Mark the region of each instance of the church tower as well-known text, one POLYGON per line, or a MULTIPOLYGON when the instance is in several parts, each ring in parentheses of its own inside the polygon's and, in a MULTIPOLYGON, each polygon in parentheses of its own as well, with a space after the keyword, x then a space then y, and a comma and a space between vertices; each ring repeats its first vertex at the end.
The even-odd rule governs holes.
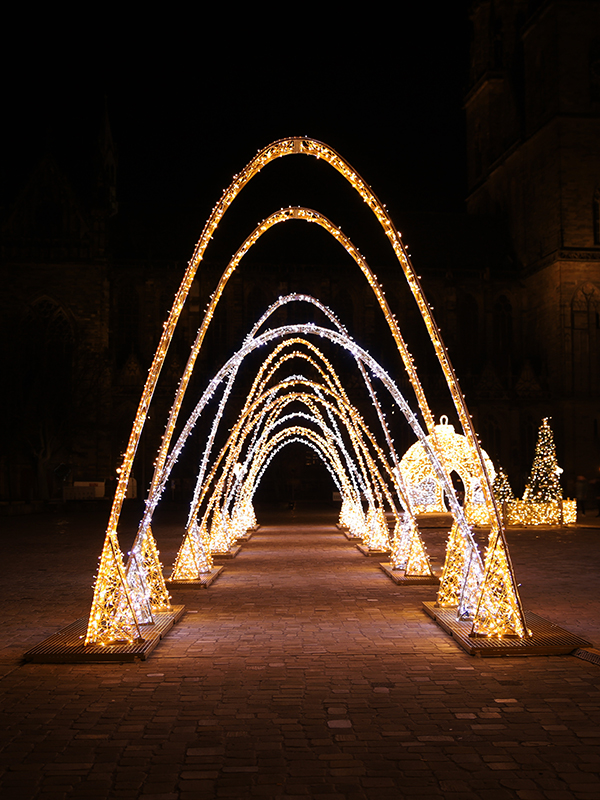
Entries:
POLYGON ((536 366, 537 377, 546 390, 562 444, 567 472, 600 478, 600 4, 595 0, 475 0, 470 10, 473 29, 470 87, 465 101, 468 151, 468 212, 473 215, 501 217, 506 223, 519 264, 526 298, 521 357, 536 366))

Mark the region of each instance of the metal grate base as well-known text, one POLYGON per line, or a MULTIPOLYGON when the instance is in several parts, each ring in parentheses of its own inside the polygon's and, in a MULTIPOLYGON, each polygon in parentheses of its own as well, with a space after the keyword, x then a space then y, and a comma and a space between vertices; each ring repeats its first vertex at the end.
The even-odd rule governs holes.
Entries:
POLYGON ((563 655, 572 653, 575 649, 590 646, 589 642, 559 627, 529 611, 525 612, 526 623, 533 635, 524 639, 516 638, 497 639, 493 638, 474 638, 469 636, 472 626, 472 621, 456 621, 456 608, 435 608, 435 602, 424 601, 423 610, 430 616, 470 654, 481 657, 504 656, 563 655))
POLYGON ((352 535, 348 529, 336 522, 336 526, 339 531, 343 533, 346 538, 350 541, 356 542, 358 541, 362 541, 362 537, 358 536, 352 535))
POLYGON ((173 606, 171 612, 155 612, 154 617, 155 621, 154 625, 140 625, 144 641, 130 645, 125 643, 105 646, 84 644, 88 621, 87 617, 79 619, 46 639, 24 654, 24 661, 39 663, 129 662, 145 660, 165 635, 184 614, 185 605, 173 606))
POLYGON ((352 535, 349 531, 345 530, 343 530, 343 532, 345 536, 349 541, 354 542, 360 542, 362 541, 362 537, 352 535))
POLYGON ((573 651, 572 655, 583 660, 588 661, 595 664, 600 666, 600 650, 593 648, 587 648, 583 649, 579 648, 573 651))
POLYGON ((228 551, 224 553, 217 552, 210 554, 219 560, 224 559, 232 559, 237 556, 241 549, 241 545, 234 545, 228 551))
POLYGON ((382 557, 390 554, 390 550, 385 550, 372 549, 362 544, 356 544, 357 549, 365 556, 370 557, 382 557))
POLYGON ((213 583, 223 570, 225 566, 214 566, 209 573, 201 574, 198 579, 188 580, 166 580, 166 584, 168 588, 183 588, 187 587, 200 588, 207 588, 213 583))
POLYGON ((406 586, 415 585, 439 585, 439 578, 434 575, 432 576, 406 576, 404 570, 394 570, 391 563, 387 562, 388 563, 380 563, 380 567, 392 581, 398 585, 406 586))

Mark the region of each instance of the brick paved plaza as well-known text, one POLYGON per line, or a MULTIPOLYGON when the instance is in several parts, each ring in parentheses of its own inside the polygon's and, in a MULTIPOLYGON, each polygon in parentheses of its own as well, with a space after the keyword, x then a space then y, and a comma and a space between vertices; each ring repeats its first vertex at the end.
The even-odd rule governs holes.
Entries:
MULTIPOLYGON (((1 519, 3 633, 0 650, 2 704, 0 798, 142 798, 146 800, 193 800, 216 797, 315 798, 419 798, 557 800, 600 798, 600 666, 571 656, 483 659, 469 657, 421 609, 421 601, 435 598, 435 587, 398 587, 335 528, 333 511, 257 513, 262 526, 209 590, 173 590, 174 602, 186 604, 187 613, 146 661, 130 664, 47 665, 21 663, 23 653, 56 630, 87 614, 109 508, 90 506, 51 514, 1 519)), ((509 531, 511 551, 525 607, 600 646, 600 601, 599 597, 600 529, 591 511, 586 526, 561 530, 509 531)), ((185 511, 172 505, 156 523, 155 531, 164 564, 170 567, 179 544, 185 511)), ((424 534, 437 570, 442 566, 444 531, 430 531, 424 534)), ((121 544, 127 550, 140 509, 126 509, 121 544)))

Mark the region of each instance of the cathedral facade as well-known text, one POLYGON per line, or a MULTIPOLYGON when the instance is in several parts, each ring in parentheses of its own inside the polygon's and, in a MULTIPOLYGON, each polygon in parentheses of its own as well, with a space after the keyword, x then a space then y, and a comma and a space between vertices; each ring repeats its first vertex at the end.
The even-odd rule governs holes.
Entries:
MULTIPOLYGON (((600 479, 600 4, 594 0, 482 0, 471 5, 473 31, 469 88, 465 99, 468 163, 467 213, 463 215, 416 215, 395 221, 412 248, 414 262, 452 358, 484 448, 505 470, 520 493, 533 458, 537 429, 543 416, 551 416, 567 495, 577 475, 600 479)), ((42 160, 2 221, 2 354, 9 391, 3 394, 0 503, 47 501, 74 481, 105 481, 114 475, 125 447, 145 377, 185 264, 177 261, 124 258, 110 241, 110 229, 118 218, 116 160, 108 122, 101 135, 94 189, 83 203, 52 157, 42 160)), ((237 347, 254 322, 277 296, 296 290, 312 294, 334 310, 357 341, 378 357, 405 385, 382 315, 359 275, 348 277, 347 266, 291 265, 283 271, 264 262, 233 276, 210 330, 194 380, 200 384, 237 347)), ((204 309, 224 265, 208 262, 197 276, 182 315, 140 447, 135 473, 139 487, 148 486, 155 452, 176 386, 204 309)), ((395 264, 372 264, 404 329, 436 415, 452 412, 426 346, 409 334, 421 324, 395 264)), ((311 458, 290 468, 310 485, 311 458)), ((401 450, 412 444, 408 431, 396 442, 401 450)))
POLYGON ((580 473, 589 478, 600 478, 600 4, 592 0, 565 2, 493 1, 475 2, 472 7, 473 37, 471 59, 470 89, 465 99, 469 190, 466 209, 473 217, 492 216, 506 224, 519 275, 512 287, 492 300, 495 324, 506 329, 490 352, 490 360, 510 399, 505 409, 518 408, 520 420, 508 417, 502 431, 514 440, 539 417, 551 413, 568 479, 580 473), (497 357, 510 359, 510 367, 502 377, 503 364, 497 357))

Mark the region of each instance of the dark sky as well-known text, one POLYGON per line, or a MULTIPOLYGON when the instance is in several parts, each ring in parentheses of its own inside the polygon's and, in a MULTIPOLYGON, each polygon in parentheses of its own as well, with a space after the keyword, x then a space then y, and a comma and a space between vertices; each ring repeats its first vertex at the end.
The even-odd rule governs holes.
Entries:
MULTIPOLYGON (((26 53, 15 46, 6 69, 5 106, 8 110, 7 145, 4 150, 2 202, 5 208, 42 154, 52 152, 83 196, 91 184, 94 149, 106 99, 119 159, 118 188, 121 219, 157 230, 162 227, 164 241, 176 257, 188 257, 209 212, 234 173, 260 148, 275 139, 291 135, 309 135, 329 143, 354 165, 391 210, 400 228, 403 211, 461 211, 465 190, 463 99, 467 78, 469 27, 465 2, 444 4, 433 14, 430 4, 396 4, 389 16, 363 8, 359 14, 325 12, 319 4, 276 5, 238 17, 229 4, 222 13, 208 6, 200 21, 164 11, 160 18, 147 20, 147 8, 138 17, 78 20, 51 19, 38 21, 36 30, 23 33, 24 20, 15 26, 17 43, 26 41, 26 53)), ((258 186, 252 199, 257 216, 281 206, 304 201, 319 208, 321 172, 310 178, 298 177, 299 167, 269 168, 278 171, 258 186)), ((335 204, 322 210, 334 216, 335 204)))

